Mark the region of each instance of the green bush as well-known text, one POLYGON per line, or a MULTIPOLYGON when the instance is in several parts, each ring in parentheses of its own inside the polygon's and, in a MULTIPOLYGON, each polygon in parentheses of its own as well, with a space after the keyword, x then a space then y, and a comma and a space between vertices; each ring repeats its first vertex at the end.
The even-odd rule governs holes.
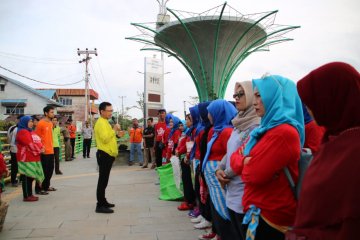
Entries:
POLYGON ((0 131, 7 131, 9 127, 15 124, 15 122, 10 121, 0 120, 0 131))

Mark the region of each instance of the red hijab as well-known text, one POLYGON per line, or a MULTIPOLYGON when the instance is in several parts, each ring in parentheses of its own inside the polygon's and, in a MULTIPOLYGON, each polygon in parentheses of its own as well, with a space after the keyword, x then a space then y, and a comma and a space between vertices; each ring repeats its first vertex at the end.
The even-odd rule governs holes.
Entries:
POLYGON ((325 65, 313 71, 297 83, 298 92, 303 101, 311 110, 318 124, 325 127, 327 137, 314 158, 305 175, 300 195, 294 229, 292 232, 287 233, 287 239, 302 239, 290 236, 305 236, 309 239, 326 240, 339 239, 360 239, 360 121, 360 74, 351 66, 345 63, 336 62, 325 65))
POLYGON ((353 127, 360 126, 360 96, 359 92, 360 86, 360 75, 358 71, 350 65, 342 62, 334 62, 322 66, 314 70, 298 82, 297 86, 300 97, 307 107, 309 107, 313 113, 318 125, 326 127, 326 135, 336 135, 346 129, 353 127))

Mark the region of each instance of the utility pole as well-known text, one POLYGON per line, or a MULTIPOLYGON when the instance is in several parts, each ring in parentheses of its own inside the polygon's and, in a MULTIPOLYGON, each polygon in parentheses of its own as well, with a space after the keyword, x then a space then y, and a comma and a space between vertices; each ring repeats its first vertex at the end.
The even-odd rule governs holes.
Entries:
POLYGON ((124 113, 124 108, 123 101, 125 97, 126 99, 126 96, 119 96, 117 97, 121 98, 121 105, 122 109, 121 113, 122 119, 122 123, 123 125, 124 113))
POLYGON ((84 58, 78 62, 81 63, 85 62, 85 112, 84 121, 87 121, 90 108, 88 110, 89 104, 89 79, 88 66, 88 62, 92 59, 90 56, 90 54, 95 54, 93 55, 97 56, 97 50, 95 47, 94 50, 88 50, 88 48, 85 49, 87 50, 80 50, 78 47, 77 52, 78 56, 83 55, 85 55, 85 58, 84 58))
POLYGON ((186 101, 183 101, 184 105, 184 119, 186 119, 186 101))

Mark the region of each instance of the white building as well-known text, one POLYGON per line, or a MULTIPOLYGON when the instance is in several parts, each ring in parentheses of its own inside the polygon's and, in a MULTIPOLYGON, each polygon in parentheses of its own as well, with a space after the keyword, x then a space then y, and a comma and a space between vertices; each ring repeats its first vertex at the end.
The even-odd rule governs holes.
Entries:
POLYGON ((57 97, 55 90, 53 94, 48 91, 47 92, 36 90, 16 80, 7 77, 0 74, 0 119, 4 119, 11 115, 25 114, 28 115, 43 115, 43 108, 48 105, 56 107, 62 107, 63 105, 57 102, 56 103, 57 97))

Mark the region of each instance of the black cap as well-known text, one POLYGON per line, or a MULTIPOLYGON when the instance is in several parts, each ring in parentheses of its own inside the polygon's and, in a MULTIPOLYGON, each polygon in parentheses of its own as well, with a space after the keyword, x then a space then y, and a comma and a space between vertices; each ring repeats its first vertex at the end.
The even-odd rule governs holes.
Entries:
POLYGON ((166 109, 162 108, 163 109, 159 109, 158 112, 158 113, 165 112, 166 112, 166 109))

